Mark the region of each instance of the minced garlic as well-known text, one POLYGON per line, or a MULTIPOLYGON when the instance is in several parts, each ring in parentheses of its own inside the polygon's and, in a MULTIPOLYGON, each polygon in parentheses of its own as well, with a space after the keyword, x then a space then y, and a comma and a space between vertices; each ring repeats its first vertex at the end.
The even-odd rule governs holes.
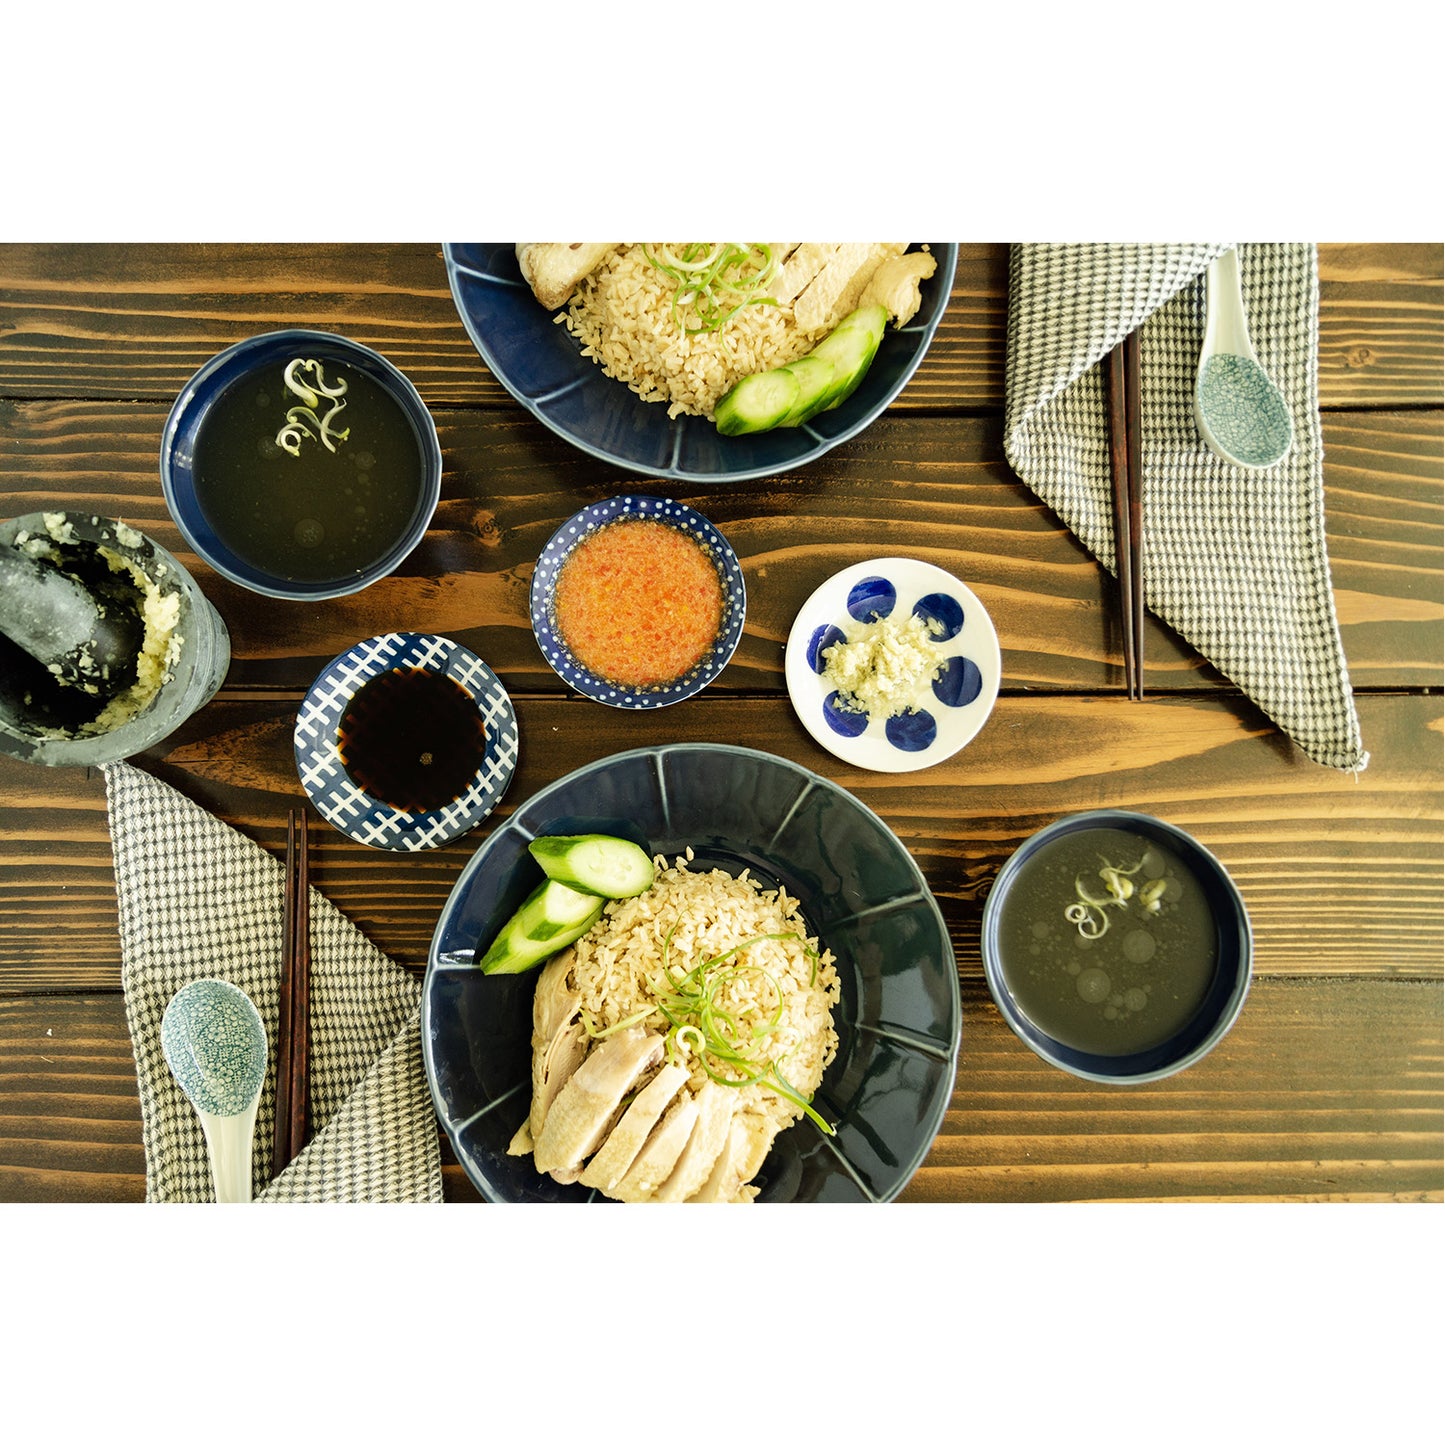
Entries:
MULTIPOLYGON (((152 705, 163 686, 173 678, 184 640, 178 630, 182 598, 178 589, 163 584, 167 567, 157 559, 154 579, 133 559, 102 543, 91 543, 79 538, 65 513, 42 513, 48 537, 19 532, 14 544, 30 556, 42 557, 64 568, 67 548, 92 548, 109 570, 135 587, 144 631, 141 649, 136 659, 137 675, 134 683, 110 699, 97 716, 77 728, 73 736, 89 737, 105 734, 134 719, 152 705)), ((142 534, 122 523, 115 524, 115 539, 121 547, 137 547, 145 540, 142 534)), ((80 670, 94 677, 100 676, 89 653, 83 651, 77 660, 80 670)), ((84 691, 98 696, 100 688, 91 680, 80 683, 84 691)), ((72 737, 48 729, 45 736, 72 737)))
POLYGON ((923 691, 942 672, 948 657, 933 638, 945 630, 940 623, 911 612, 903 621, 890 616, 864 624, 850 623, 845 626, 845 640, 823 650, 823 681, 838 691, 840 707, 867 714, 870 721, 879 721, 915 709, 923 691))
POLYGON ((144 628, 142 647, 136 659, 137 675, 135 683, 112 699, 98 716, 79 730, 81 735, 97 735, 111 731, 136 717, 150 706, 164 684, 170 680, 179 658, 183 639, 176 629, 180 618, 181 596, 178 591, 164 592, 141 568, 128 558, 103 545, 96 548, 112 572, 125 576, 134 583, 140 594, 140 610, 144 628))

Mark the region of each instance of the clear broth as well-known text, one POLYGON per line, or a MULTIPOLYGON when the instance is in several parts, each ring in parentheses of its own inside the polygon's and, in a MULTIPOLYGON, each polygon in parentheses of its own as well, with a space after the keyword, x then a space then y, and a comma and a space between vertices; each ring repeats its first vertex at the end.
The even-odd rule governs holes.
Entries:
POLYGON ((350 433, 333 454, 317 439, 305 438, 296 457, 275 444, 289 408, 301 400, 285 388, 281 361, 230 386, 209 409, 198 430, 192 468, 198 507, 221 543, 247 564, 285 581, 339 583, 368 569, 394 548, 412 524, 422 494, 423 456, 409 418, 392 396, 363 372, 322 358, 328 381, 347 381, 346 408, 335 421, 350 433))
POLYGON ((1176 1034, 1195 1015, 1213 980, 1218 952, 1217 930, 1203 885, 1177 853, 1164 844, 1124 830, 1099 828, 1064 833, 1045 844, 1022 865, 1000 908, 997 938, 1002 974, 1018 1007, 1041 1032, 1067 1046, 1096 1055, 1122 1056, 1157 1046, 1176 1034), (1108 887, 1099 870, 1106 865, 1137 870, 1128 878, 1135 892, 1125 903, 1096 909, 1083 925, 1066 919, 1064 909, 1080 903, 1076 880, 1091 897, 1108 897, 1108 887), (1144 884, 1165 879, 1158 913, 1147 912, 1138 895, 1144 884), (1097 916, 1107 917, 1108 925, 1099 938, 1087 938, 1083 932, 1097 927, 1097 916))

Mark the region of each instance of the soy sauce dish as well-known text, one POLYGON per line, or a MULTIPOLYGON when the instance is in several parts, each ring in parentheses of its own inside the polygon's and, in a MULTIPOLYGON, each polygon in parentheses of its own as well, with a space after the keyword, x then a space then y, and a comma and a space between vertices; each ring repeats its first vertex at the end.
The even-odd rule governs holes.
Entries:
POLYGON ((1001 870, 984 908, 981 955, 994 1002, 1014 1032, 1044 1060, 1087 1081, 1123 1084, 1162 1080, 1198 1062, 1223 1039, 1243 1007, 1252 974, 1252 932, 1240 892, 1217 859, 1182 829, 1146 814, 1103 809, 1064 818, 1028 838, 1001 870))
POLYGON ((334 658, 316 679, 299 709, 293 735, 295 761, 303 789, 322 816, 341 832, 373 848, 414 852, 448 843, 472 829, 491 813, 509 786, 518 758, 518 728, 511 701, 499 679, 481 658, 448 637, 396 631, 366 639, 334 658))

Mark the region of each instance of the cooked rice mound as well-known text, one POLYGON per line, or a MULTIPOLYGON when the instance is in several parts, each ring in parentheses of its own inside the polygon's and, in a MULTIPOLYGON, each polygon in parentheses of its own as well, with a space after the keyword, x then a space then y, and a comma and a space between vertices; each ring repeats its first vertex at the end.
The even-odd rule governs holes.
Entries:
MULTIPOLYGON (((575 945, 574 975, 584 1009, 599 1029, 610 1028, 655 1003, 653 983, 662 973, 665 939, 667 959, 673 978, 759 934, 790 933, 791 937, 752 944, 738 960, 749 967, 729 971, 716 1001, 736 1017, 751 1005, 758 1017, 770 1015, 778 1000, 760 969, 776 982, 783 996, 783 1017, 759 1061, 775 1061, 788 1082, 805 1097, 812 1097, 839 1045, 831 1014, 840 992, 832 952, 818 951, 817 974, 804 942, 806 928, 796 903, 783 889, 767 890, 746 871, 736 878, 718 868, 704 873, 690 871, 691 851, 669 868, 661 857, 653 886, 640 896, 609 903, 600 922, 575 945)), ((738 1107, 763 1115, 783 1127, 804 1113, 777 1092, 754 1082, 740 1087, 738 1107)), ((691 1085, 699 1089, 708 1076, 695 1055, 688 1059, 691 1085)), ((666 1027, 650 1018, 644 1028, 666 1027)), ((807 946, 818 950, 817 938, 808 938, 807 946)))
POLYGON ((711 418, 717 402, 742 377, 788 364, 810 351, 827 332, 828 327, 801 330, 789 306, 747 305, 716 332, 685 333, 672 316, 673 282, 649 262, 640 243, 621 248, 580 282, 570 302, 557 318, 581 343, 583 354, 598 361, 607 375, 624 383, 645 401, 667 403, 669 418, 688 413, 711 418))
POLYGON ((659 856, 654 884, 639 897, 609 902, 591 932, 547 962, 538 978, 533 1005, 533 1088, 531 1109, 508 1152, 532 1155, 536 1170, 628 1202, 749 1202, 758 1194, 755 1179, 779 1131, 807 1115, 796 1099, 767 1082, 775 1070, 785 1089, 810 1102, 839 1046, 831 1014, 841 992, 833 955, 808 936, 796 901, 782 889, 768 890, 746 872, 693 871, 691 850, 670 867, 659 856), (728 1036, 739 1043, 742 1060, 726 1057, 728 1036))

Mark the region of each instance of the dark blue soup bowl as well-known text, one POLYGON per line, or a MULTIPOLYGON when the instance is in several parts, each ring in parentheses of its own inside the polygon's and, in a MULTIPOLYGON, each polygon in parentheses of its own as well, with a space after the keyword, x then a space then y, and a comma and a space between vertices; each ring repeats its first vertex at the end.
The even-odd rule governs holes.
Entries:
POLYGON ((422 540, 440 499, 442 457, 433 418, 412 383, 382 355, 343 336, 303 329, 287 329, 250 337, 217 354, 190 379, 172 407, 163 432, 160 465, 163 493, 173 520, 195 553, 219 574, 245 588, 267 596, 295 600, 317 600, 354 594, 395 570, 422 540), (422 474, 418 498, 409 518, 388 546, 360 569, 341 579, 310 581, 274 575, 239 556, 219 538, 202 510, 195 490, 194 463, 197 437, 211 410, 226 392, 260 370, 280 367, 299 354, 346 366, 366 376, 398 404, 415 437, 422 474))
POLYGON ((946 309, 957 264, 957 243, 928 243, 937 263, 934 276, 921 283, 921 306, 916 316, 900 330, 890 327, 863 382, 844 403, 800 426, 741 436, 722 436, 710 420, 692 415, 669 419, 665 404, 643 401, 623 383, 609 378, 551 312, 539 304, 520 272, 513 242, 446 243, 444 254, 456 309, 488 369, 519 403, 557 434, 595 458, 659 479, 722 483, 779 474, 808 463, 865 429, 894 401, 917 369, 946 309))
POLYGON ((960 1039, 960 1001, 953 950, 941 913, 910 853, 880 819, 845 790, 791 762, 763 752, 725 745, 693 744, 646 748, 614 755, 564 777, 523 804, 472 858, 453 888, 434 935, 423 988, 423 1055, 435 1108, 457 1159, 484 1197, 499 1202, 586 1202, 594 1192, 538 1174, 530 1157, 508 1156, 506 1147, 530 1109, 532 1000, 538 974, 483 976, 473 961, 542 876, 526 847, 538 835, 600 832, 623 836, 670 860, 691 846, 697 867, 742 871, 797 898, 808 928, 836 957, 842 995, 833 1015, 840 1045, 812 1103, 837 1131, 828 1137, 805 1118, 780 1134, 757 1178, 761 1201, 889 1201, 902 1190, 927 1154, 952 1096, 960 1039))
POLYGON ((1098 1083, 1127 1084, 1157 1081, 1186 1069, 1207 1055, 1229 1031, 1244 1005, 1252 977, 1252 931, 1243 899, 1223 865, 1204 847, 1180 828, 1143 813, 1104 809, 1066 816, 1029 837, 1005 863, 988 895, 983 914, 981 948, 986 980, 995 1003, 1012 1030, 1045 1061, 1081 1078, 1098 1083), (1085 1052, 1054 1039, 1032 1021, 1015 1000, 1005 974, 999 923, 1003 906, 1024 865, 1047 844, 1070 832, 1102 828, 1122 830, 1172 850, 1200 883, 1215 930, 1214 974, 1196 1011, 1171 1037, 1149 1048, 1124 1056, 1085 1052))

